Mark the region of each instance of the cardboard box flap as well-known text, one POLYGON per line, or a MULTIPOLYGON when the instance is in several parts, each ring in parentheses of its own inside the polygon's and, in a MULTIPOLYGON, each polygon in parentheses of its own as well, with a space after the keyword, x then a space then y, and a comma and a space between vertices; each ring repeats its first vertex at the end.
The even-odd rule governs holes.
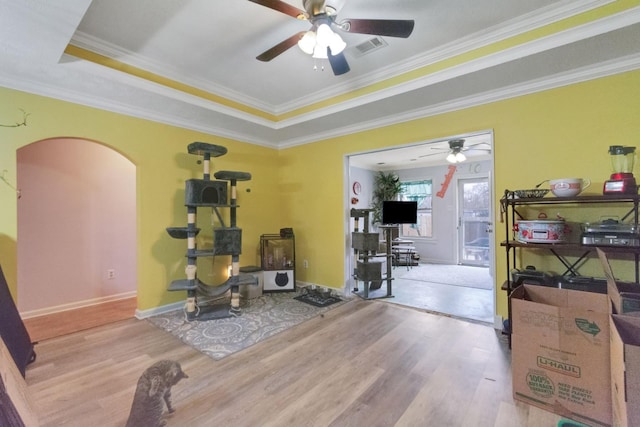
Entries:
POLYGON ((608 316, 610 307, 608 295, 525 284, 518 287, 510 296, 512 309, 511 326, 513 334, 524 333, 535 335, 553 336, 559 331, 566 331, 575 327, 575 332, 563 337, 563 345, 574 345, 573 339, 601 340, 604 335, 608 344, 608 333, 609 325, 608 316), (595 319, 599 319, 596 323, 595 319))
POLYGON ((640 316, 640 284, 623 282, 616 280, 607 256, 605 252, 600 248, 596 248, 607 282, 608 294, 613 306, 613 314, 624 314, 636 316, 640 316))
POLYGON ((636 346, 640 346, 640 318, 621 315, 612 315, 612 320, 620 337, 625 344, 636 346))
POLYGON ((534 285, 524 284, 513 290, 510 296, 512 300, 516 299, 530 301, 555 307, 577 308, 601 312, 603 311, 607 304, 603 304, 607 297, 605 295, 596 293, 534 285))

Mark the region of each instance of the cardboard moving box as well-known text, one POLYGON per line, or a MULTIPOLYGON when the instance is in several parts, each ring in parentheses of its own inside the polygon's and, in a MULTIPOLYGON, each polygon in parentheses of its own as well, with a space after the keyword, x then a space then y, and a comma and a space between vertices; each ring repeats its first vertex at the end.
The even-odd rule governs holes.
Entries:
POLYGON ((633 317, 621 315, 611 315, 611 374, 614 426, 640 426, 640 317, 633 317))
POLYGON ((516 399, 589 425, 610 426, 612 421, 611 404, 610 342, 609 329, 609 300, 608 295, 524 284, 511 293, 513 395, 516 399))

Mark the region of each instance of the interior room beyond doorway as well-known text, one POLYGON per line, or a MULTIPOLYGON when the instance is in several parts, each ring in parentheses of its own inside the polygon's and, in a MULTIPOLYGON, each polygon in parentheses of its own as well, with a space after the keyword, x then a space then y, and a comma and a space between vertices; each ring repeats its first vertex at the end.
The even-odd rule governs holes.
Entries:
MULTIPOLYGON (((417 255, 415 263, 410 266, 393 266, 392 298, 386 298, 389 302, 486 323, 493 323, 495 310, 495 287, 493 277, 494 253, 493 246, 491 201, 493 193, 490 178, 493 174, 493 136, 491 131, 452 137, 381 151, 355 154, 348 157, 348 200, 350 209, 370 209, 374 176, 380 171, 396 174, 401 182, 426 182, 430 184, 428 205, 433 222, 433 235, 413 234, 401 231, 397 238, 411 241, 417 255), (451 157, 450 140, 464 140, 464 161, 452 164, 446 160, 451 157), (484 193, 486 208, 473 201, 469 183, 478 188, 477 182, 484 182, 484 193), (442 276, 448 279, 439 280, 435 270, 451 269, 442 276), (465 274, 452 274, 457 268, 465 274), (474 285, 484 281, 484 286, 474 285)), ((350 275, 356 263, 352 250, 349 246, 346 251, 350 275)), ((350 291, 358 286, 353 277, 349 277, 350 291)), ((353 224, 351 218, 348 230, 352 230, 353 224)), ((374 223, 371 231, 375 231, 378 225, 374 223)))
POLYGON ((468 320, 491 324, 494 322, 493 281, 488 267, 447 264, 437 264, 422 263, 409 269, 399 266, 393 270, 393 298, 384 299, 384 301, 432 312, 441 313, 468 320))

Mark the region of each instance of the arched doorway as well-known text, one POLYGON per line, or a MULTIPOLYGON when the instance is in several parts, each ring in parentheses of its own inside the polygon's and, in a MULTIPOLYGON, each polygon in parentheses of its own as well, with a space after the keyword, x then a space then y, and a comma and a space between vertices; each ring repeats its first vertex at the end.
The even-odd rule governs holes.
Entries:
POLYGON ((136 169, 134 164, 118 152, 96 142, 78 138, 52 138, 30 144, 17 150, 17 176, 20 192, 18 203, 18 241, 17 245, 18 263, 17 298, 19 311, 27 318, 101 303, 135 295, 137 286, 136 243, 136 169))

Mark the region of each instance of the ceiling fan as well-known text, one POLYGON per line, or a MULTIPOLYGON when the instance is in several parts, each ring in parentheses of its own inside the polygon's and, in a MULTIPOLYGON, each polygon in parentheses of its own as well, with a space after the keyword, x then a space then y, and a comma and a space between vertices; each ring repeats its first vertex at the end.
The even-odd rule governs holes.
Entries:
POLYGON ((350 71, 349 66, 343 53, 346 44, 337 33, 333 32, 332 27, 345 32, 404 38, 409 37, 414 27, 414 20, 362 19, 345 19, 337 22, 337 9, 326 4, 325 0, 302 0, 304 11, 280 0, 248 0, 254 3, 267 7, 300 20, 308 20, 312 25, 310 30, 297 33, 257 56, 257 60, 270 61, 290 48, 297 44, 305 53, 311 54, 315 58, 327 58, 335 75, 340 75, 350 71))
MULTIPOLYGON (((464 151, 473 150, 481 150, 491 152, 490 145, 486 142, 481 142, 465 146, 465 139, 454 139, 448 141, 449 149, 437 147, 433 147, 430 149, 443 151, 448 152, 446 159, 449 163, 458 163, 466 161, 466 157, 463 153, 464 151), (489 148, 473 148, 482 145, 489 146, 489 148)), ((442 154, 440 153, 434 153, 418 156, 421 157, 425 157, 442 154)))

